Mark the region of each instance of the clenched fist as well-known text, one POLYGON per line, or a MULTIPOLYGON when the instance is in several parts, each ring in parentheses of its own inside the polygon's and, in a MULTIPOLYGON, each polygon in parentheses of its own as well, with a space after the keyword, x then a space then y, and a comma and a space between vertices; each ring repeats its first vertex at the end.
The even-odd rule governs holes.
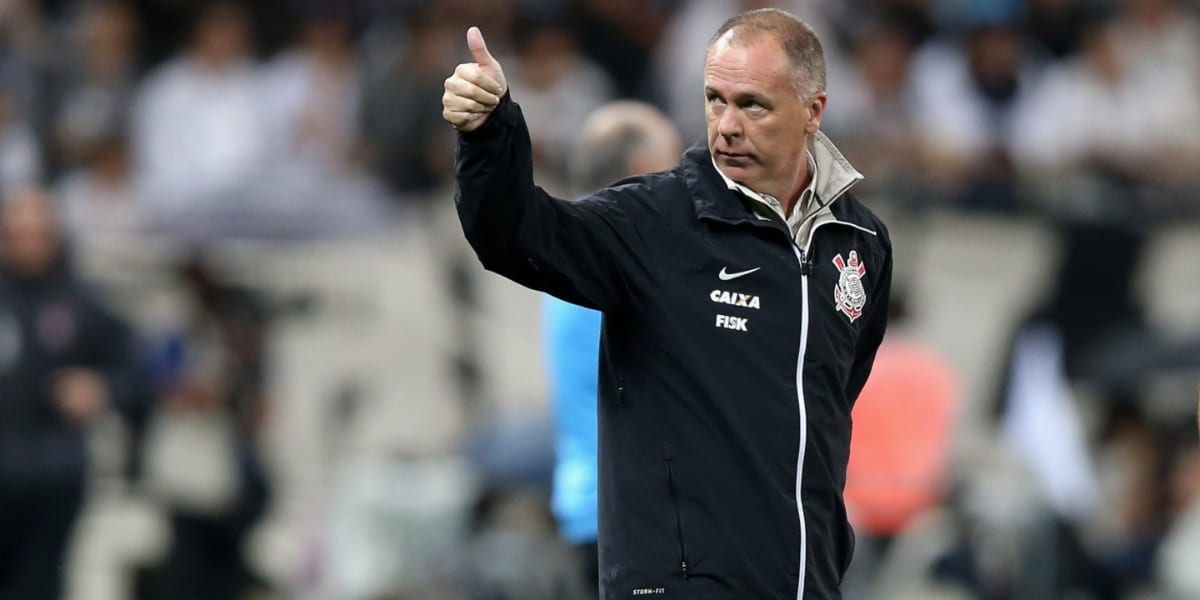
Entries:
POLYGON ((470 27, 467 33, 467 43, 475 62, 459 64, 452 76, 446 79, 443 100, 443 118, 456 129, 462 132, 473 131, 482 125, 507 91, 507 84, 500 64, 489 52, 481 32, 477 27, 470 27))

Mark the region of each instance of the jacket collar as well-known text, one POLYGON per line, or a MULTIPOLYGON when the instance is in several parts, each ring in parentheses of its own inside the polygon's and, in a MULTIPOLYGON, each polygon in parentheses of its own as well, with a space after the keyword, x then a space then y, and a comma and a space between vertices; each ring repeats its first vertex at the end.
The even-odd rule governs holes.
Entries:
MULTIPOLYGON (((681 165, 685 183, 689 189, 698 216, 729 222, 758 220, 736 193, 726 187, 721 175, 714 166, 706 143, 702 141, 685 151, 681 165)), ((856 183, 864 178, 821 131, 809 137, 808 148, 816 166, 815 190, 821 207, 818 212, 828 211, 830 206, 856 183)))

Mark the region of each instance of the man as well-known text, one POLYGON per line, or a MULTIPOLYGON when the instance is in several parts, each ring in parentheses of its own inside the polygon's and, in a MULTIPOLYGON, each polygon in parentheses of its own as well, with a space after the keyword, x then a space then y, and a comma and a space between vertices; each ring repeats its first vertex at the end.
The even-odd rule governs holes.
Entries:
POLYGON ((90 425, 110 407, 132 410, 145 400, 145 389, 136 373, 136 343, 128 327, 107 311, 75 281, 66 265, 58 223, 43 192, 31 189, 12 193, 0 205, 0 533, 0 598, 51 599, 60 597, 67 545, 83 501, 87 459, 86 435, 90 425))
POLYGON ((599 554, 602 598, 835 598, 854 543, 841 498, 849 449, 851 408, 866 379, 885 328, 891 273, 891 247, 884 224, 846 192, 861 177, 819 130, 826 102, 821 45, 809 26, 783 11, 767 9, 737 15, 720 28, 709 47, 704 72, 708 145, 690 148, 672 170, 629 179, 578 202, 557 201, 532 184, 529 140, 519 106, 507 94, 504 75, 475 27, 466 36, 476 62, 460 65, 445 84, 443 117, 460 132, 456 166, 458 211, 466 234, 484 266, 520 283, 604 312, 599 379, 599 554))
MULTIPOLYGON (((579 550, 584 578, 593 594, 598 586, 597 553, 597 425, 596 410, 598 353, 602 314, 549 296, 545 304, 544 321, 549 377, 556 418, 556 458, 552 504, 562 538, 579 550)), ((589 193, 626 177, 662 170, 673 165, 680 151, 680 141, 670 122, 661 112, 645 104, 623 101, 602 106, 589 116, 567 161, 571 183, 578 193, 589 193)))

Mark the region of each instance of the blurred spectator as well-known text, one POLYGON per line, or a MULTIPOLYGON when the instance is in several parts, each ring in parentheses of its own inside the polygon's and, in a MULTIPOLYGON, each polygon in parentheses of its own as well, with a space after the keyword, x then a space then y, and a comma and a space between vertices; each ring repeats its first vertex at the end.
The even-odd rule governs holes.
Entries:
POLYGON ((1168 77, 1181 78, 1194 84, 1200 76, 1197 66, 1197 58, 1200 54, 1200 18, 1177 0, 1121 0, 1123 9, 1114 24, 1114 43, 1128 59, 1129 68, 1137 72, 1160 73, 1168 77))
MULTIPOLYGON (((586 59, 600 65, 615 82, 615 91, 620 97, 649 99, 653 82, 648 81, 652 64, 651 60, 671 16, 671 10, 682 4, 677 0, 580 0, 573 3, 580 13, 582 26, 574 28, 586 59)), ((548 13, 539 11, 543 16, 548 13)), ((733 13, 724 16, 729 18, 733 13)))
POLYGON ((1161 69, 1139 69, 1133 55, 1121 52, 1115 26, 1099 22, 1086 31, 1081 56, 1053 69, 1038 87, 1018 127, 1018 155, 1025 174, 1042 185, 1056 208, 1078 216, 1116 218, 1143 215, 1153 207, 1144 204, 1136 188, 1198 181, 1194 166, 1200 163, 1200 103, 1189 82, 1161 69), (1080 187, 1081 178, 1089 178, 1107 187, 1080 187))
POLYGON ((78 36, 67 61, 60 68, 57 98, 58 107, 53 118, 53 166, 56 172, 78 166, 88 157, 96 153, 99 146, 128 127, 137 71, 136 66, 137 21, 129 6, 119 0, 101 0, 85 4, 78 19, 78 36))
POLYGON ((51 59, 54 51, 54 31, 49 18, 54 16, 53 8, 60 3, 35 0, 6 0, 0 3, 0 49, 4 50, 4 54, 10 54, 29 69, 40 70, 51 59))
POLYGON ((521 490, 511 490, 506 493, 484 494, 478 500, 473 518, 476 534, 462 554, 464 570, 460 577, 463 597, 492 600, 581 600, 588 597, 571 561, 571 556, 554 537, 552 520, 547 513, 544 498, 539 494, 521 490))
POLYGON ((192 26, 206 0, 130 0, 146 33, 139 40, 139 61, 148 67, 154 67, 173 56, 187 44, 192 26))
MULTIPOLYGON (((955 370, 942 355, 912 338, 905 328, 903 308, 894 308, 889 319, 889 332, 878 352, 873 370, 853 409, 854 426, 845 490, 848 517, 859 537, 859 547, 873 555, 876 564, 882 562, 893 539, 903 532, 925 513, 941 504, 948 487, 951 435, 957 415, 960 391, 955 370)), ((901 304, 893 298, 891 307, 901 304)))
POLYGON ((66 174, 61 180, 59 192, 64 220, 68 230, 75 235, 114 234, 132 234, 138 232, 143 224, 133 187, 131 167, 127 139, 121 134, 113 134, 97 140, 90 145, 90 151, 81 167, 66 174))
MULTIPOLYGON (((601 313, 546 296, 543 313, 544 343, 547 350, 549 378, 556 416, 556 456, 552 508, 559 524, 560 536, 579 551, 589 597, 595 597, 599 587, 597 544, 597 390, 601 313)), ((571 184, 575 193, 586 194, 629 176, 663 170, 673 166, 682 150, 680 140, 666 116, 647 105, 626 101, 608 104, 589 115, 571 154, 571 184)))
POLYGON ((355 43, 356 15, 344 4, 329 2, 315 3, 308 9, 298 45, 278 56, 265 66, 263 86, 264 116, 266 123, 271 162, 284 169, 285 175, 319 177, 341 173, 347 168, 355 136, 361 83, 358 53, 355 43))
POLYGON ((0 77, 0 193, 37 183, 41 176, 41 155, 40 146, 29 123, 24 119, 21 104, 15 94, 15 88, 9 80, 0 77))
POLYGON ((156 219, 201 210, 219 201, 245 201, 232 196, 258 174, 265 160, 266 142, 260 107, 260 80, 249 55, 250 27, 245 11, 233 2, 223 1, 209 5, 196 23, 188 50, 149 75, 138 94, 132 131, 135 168, 146 208, 156 219))
POLYGON ((1127 218, 1118 225, 1074 224, 1062 228, 1065 254, 1058 268, 1048 300, 1018 328, 1007 373, 1001 413, 1003 439, 1031 473, 1050 513, 1049 537, 1056 543, 1036 548, 1037 561, 1060 565, 1045 584, 1054 586, 1055 598, 1071 589, 1087 590, 1102 598, 1119 598, 1149 583, 1155 549, 1168 525, 1166 464, 1174 460, 1174 450, 1158 442, 1165 438, 1149 417, 1148 389, 1155 377, 1181 368, 1192 373, 1200 361, 1193 345, 1174 343, 1148 326, 1135 282, 1146 246, 1145 232, 1131 228, 1127 218), (1088 419, 1102 425, 1096 445, 1088 434, 1088 419), (1080 383, 1090 391, 1091 404, 1076 401, 1080 383))
POLYGON ((0 532, 0 598, 57 599, 61 593, 66 549, 82 504, 89 461, 86 438, 93 422, 113 407, 131 412, 145 399, 138 375, 136 343, 130 330, 75 279, 64 249, 64 242, 49 198, 40 190, 29 188, 9 194, 0 208, 0 532))
POLYGON ((181 273, 191 315, 185 330, 167 340, 158 359, 158 377, 165 401, 151 431, 147 452, 151 487, 167 503, 171 522, 171 547, 158 575, 158 598, 169 600, 239 598, 256 585, 243 553, 247 535, 264 512, 269 498, 268 482, 259 457, 258 440, 267 412, 266 367, 266 314, 260 300, 245 290, 220 284, 201 262, 186 264, 181 273))
POLYGON ((428 9, 411 15, 407 22, 408 28, 405 46, 397 58, 388 57, 389 65, 366 85, 359 125, 368 161, 374 171, 398 194, 419 196, 437 190, 447 182, 452 168, 454 132, 430 115, 440 114, 440 101, 445 73, 452 69, 459 50, 456 44, 459 33, 438 11, 428 9))
POLYGON ((1170 476, 1170 507, 1175 525, 1166 534, 1156 557, 1158 574, 1162 581, 1164 591, 1172 597, 1200 597, 1200 571, 1194 568, 1195 557, 1200 550, 1200 447, 1196 442, 1195 432, 1190 422, 1184 433, 1179 434, 1180 442, 1170 476))
POLYGON ((914 121, 917 110, 910 75, 910 70, 914 46, 905 29, 898 25, 886 24, 865 30, 855 47, 854 66, 842 80, 843 84, 838 103, 827 110, 822 128, 838 139, 844 154, 870 176, 858 185, 859 194, 882 196, 891 200, 903 200, 909 207, 929 196, 923 183, 918 148, 919 137, 914 121))
POLYGON ((1024 21, 1024 28, 1031 41, 1039 46, 1041 51, 1056 60, 1066 59, 1076 52, 1089 16, 1087 7, 1084 0, 1029 0, 1024 21))
MULTIPOLYGON (((938 34, 935 11, 940 0, 866 0, 868 14, 874 14, 881 23, 893 23, 905 32, 906 36, 918 45, 922 45, 938 34)), ((863 19, 863 12, 851 12, 840 15, 843 20, 848 18, 860 22, 870 22, 870 19, 863 19)))
POLYGON ((587 115, 613 96, 613 84, 604 71, 579 54, 578 43, 571 30, 561 23, 541 20, 534 16, 518 19, 514 43, 517 59, 507 74, 511 94, 528 114, 536 114, 540 117, 531 121, 529 126, 534 158, 534 166, 539 177, 563 182, 569 149, 587 115))
POLYGON ((987 9, 980 8, 983 14, 969 16, 974 19, 960 41, 931 41, 918 52, 913 67, 917 114, 916 122, 925 166, 924 171, 943 197, 953 204, 969 209, 1012 210, 1018 205, 1013 170, 1013 150, 1014 126, 1028 113, 1022 106, 1035 79, 1035 70, 1028 59, 1024 40, 1013 26, 1012 16, 992 16, 987 9))

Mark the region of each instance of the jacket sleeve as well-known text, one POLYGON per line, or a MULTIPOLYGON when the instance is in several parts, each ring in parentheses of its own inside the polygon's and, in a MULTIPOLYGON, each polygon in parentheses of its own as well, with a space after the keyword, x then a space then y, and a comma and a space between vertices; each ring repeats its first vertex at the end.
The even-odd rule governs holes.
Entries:
POLYGON ((578 305, 605 311, 619 311, 634 305, 649 273, 647 245, 626 207, 635 186, 606 189, 575 203, 553 198, 532 182, 532 149, 528 131, 519 106, 507 94, 480 129, 459 135, 455 165, 457 210, 465 235, 485 268, 523 285, 546 292, 578 305))
POLYGON ((878 350, 887 329, 893 266, 891 242, 887 237, 886 229, 881 226, 880 233, 885 249, 885 259, 874 284, 873 297, 866 323, 859 339, 854 362, 851 369, 846 390, 846 398, 852 403, 857 399, 869 376, 878 350))

